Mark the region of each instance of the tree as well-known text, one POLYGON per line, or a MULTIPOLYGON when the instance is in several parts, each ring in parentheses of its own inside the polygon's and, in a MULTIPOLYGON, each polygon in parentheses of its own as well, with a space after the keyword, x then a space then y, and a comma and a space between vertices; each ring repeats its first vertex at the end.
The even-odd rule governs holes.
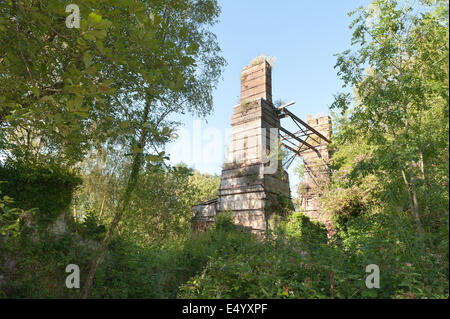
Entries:
POLYGON ((190 202, 193 204, 198 204, 207 201, 212 200, 218 197, 218 194, 220 182, 220 176, 215 175, 203 174, 199 173, 198 171, 194 171, 191 177, 190 175, 188 183, 189 185, 188 187, 192 188, 194 192, 194 196, 190 202))
POLYGON ((127 48, 128 56, 127 63, 134 67, 127 86, 120 85, 120 97, 113 100, 122 108, 125 120, 120 124, 123 131, 122 142, 129 145, 132 158, 130 172, 126 179, 124 190, 117 203, 113 219, 100 249, 93 263, 84 287, 83 298, 87 298, 97 268, 114 231, 122 217, 129 207, 133 192, 138 182, 140 170, 145 159, 151 165, 164 159, 164 152, 158 152, 157 146, 169 141, 171 134, 170 123, 165 120, 170 113, 187 110, 199 115, 206 115, 212 110, 212 99, 211 92, 215 85, 224 63, 223 59, 218 55, 219 51, 213 34, 203 28, 216 22, 219 11, 216 1, 161 1, 150 4, 146 2, 136 6, 136 26, 118 26, 127 36, 125 40, 130 41, 131 48, 125 43, 120 44, 127 48), (144 153, 149 144, 156 154, 144 153))
POLYGON ((114 93, 110 86, 114 77, 106 71, 112 64, 98 48, 106 48, 108 40, 106 34, 111 26, 111 21, 102 18, 95 9, 104 5, 105 1, 84 1, 85 5, 81 7, 82 23, 80 29, 69 29, 65 23, 66 14, 64 1, 14 0, 0 2, 0 35, 2 39, 2 45, 0 49, 0 137, 2 152, 7 156, 17 160, 38 160, 43 162, 50 158, 59 162, 70 165, 81 159, 88 144, 89 133, 95 133, 98 122, 98 110, 107 108, 103 100, 106 95, 114 93), (88 6, 95 3, 91 10, 88 6))
MULTIPOLYGON (((448 135, 448 76, 448 1, 422 1, 422 5, 414 7, 391 0, 375 0, 366 8, 361 8, 350 14, 358 14, 350 27, 354 29, 352 43, 355 49, 346 51, 339 55, 337 61, 338 74, 344 82, 344 86, 354 87, 354 107, 351 111, 350 120, 354 134, 363 134, 369 144, 376 147, 375 155, 380 159, 379 164, 389 173, 402 179, 404 184, 404 190, 408 196, 410 209, 415 219, 419 237, 423 236, 421 217, 421 210, 430 208, 424 198, 430 186, 439 184, 438 180, 446 173, 448 178, 448 168, 438 171, 433 169, 437 158, 443 159, 447 158, 448 140, 442 137, 448 135)), ((332 107, 345 112, 349 105, 351 94, 338 94, 332 107)), ((445 186, 446 181, 438 186, 440 193, 445 197, 445 186)))
POLYGON ((151 242, 157 243, 171 238, 175 238, 182 234, 186 233, 190 226, 190 220, 192 216, 192 199, 195 194, 195 189, 189 186, 189 180, 192 174, 192 169, 182 166, 177 166, 168 168, 156 168, 146 169, 141 173, 139 178, 140 184, 139 188, 135 191, 130 202, 130 209, 134 212, 124 222, 121 229, 130 236, 134 237, 136 242, 147 244, 151 242))
POLYGON ((144 161, 149 165, 159 165, 166 156, 158 148, 171 139, 174 123, 168 119, 169 114, 189 112, 201 116, 209 114, 212 110, 212 93, 224 65, 215 36, 206 28, 216 22, 220 11, 216 0, 107 0, 87 0, 80 4, 81 25, 79 29, 66 27, 65 0, 14 0, 0 3, 0 35, 3 42, 0 51, 0 117, 2 150, 5 155, 18 160, 35 161, 57 160, 61 164, 72 165, 81 160, 87 151, 93 148, 104 148, 106 142, 127 150, 130 161, 129 173, 125 175, 125 185, 116 204, 114 217, 85 284, 83 296, 87 296, 101 257, 119 221, 127 209, 144 161))

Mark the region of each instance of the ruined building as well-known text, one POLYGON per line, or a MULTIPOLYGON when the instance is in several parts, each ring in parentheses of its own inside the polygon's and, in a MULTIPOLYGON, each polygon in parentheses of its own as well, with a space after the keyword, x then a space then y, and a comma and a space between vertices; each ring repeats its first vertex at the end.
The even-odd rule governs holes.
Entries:
POLYGON ((305 171, 305 196, 302 200, 305 209, 312 212, 318 209, 317 197, 312 186, 315 180, 315 174, 322 175, 326 173, 321 162, 315 162, 319 156, 328 162, 328 150, 327 143, 322 142, 325 136, 330 137, 329 126, 330 122, 329 118, 309 119, 309 125, 296 118, 306 125, 304 140, 286 130, 280 126, 280 119, 292 113, 286 110, 277 109, 272 102, 271 66, 265 57, 259 57, 241 71, 241 90, 240 103, 234 107, 231 123, 232 128, 227 160, 223 167, 218 197, 217 199, 194 206, 193 227, 198 230, 204 229, 213 222, 216 215, 226 211, 231 211, 234 222, 255 233, 264 233, 271 225, 276 216, 283 213, 284 207, 290 200, 290 192, 288 175, 282 166, 279 149, 280 145, 284 145, 297 156, 303 156, 305 160, 305 165, 311 173, 310 177, 305 171), (290 138, 301 142, 290 147, 282 142, 290 138), (315 141, 317 148, 310 144, 315 141), (284 136, 279 133, 284 132, 284 136))
MULTIPOLYGON (((313 220, 319 221, 329 226, 330 221, 328 217, 323 214, 319 200, 322 193, 329 181, 330 173, 329 165, 330 153, 328 143, 322 140, 317 138, 316 134, 309 132, 310 134, 306 140, 310 145, 314 146, 314 149, 306 148, 300 152, 303 159, 304 166, 304 177, 303 181, 299 186, 299 209, 313 220)), ((331 118, 327 116, 316 118, 309 116, 307 118, 307 124, 315 129, 328 139, 331 139, 331 118)))

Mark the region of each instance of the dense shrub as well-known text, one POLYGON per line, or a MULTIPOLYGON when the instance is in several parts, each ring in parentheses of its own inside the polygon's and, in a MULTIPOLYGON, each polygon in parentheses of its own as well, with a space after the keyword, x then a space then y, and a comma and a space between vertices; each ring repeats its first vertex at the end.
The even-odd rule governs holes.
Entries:
POLYGON ((13 198, 16 206, 26 210, 34 208, 38 209, 37 217, 39 222, 51 222, 60 214, 70 206, 74 189, 81 184, 81 180, 75 173, 57 165, 48 164, 44 165, 14 162, 8 162, 0 166, 0 181, 5 182, 0 184, 0 190, 3 194, 13 198))
MULTIPOLYGON (((166 241, 164 245, 156 244, 140 245, 123 235, 115 235, 100 265, 90 296, 96 298, 332 298, 448 298, 448 257, 445 244, 436 248, 429 246, 423 251, 413 231, 415 226, 407 216, 401 213, 377 214, 351 219, 347 224, 347 230, 330 242, 324 241, 324 230, 301 214, 294 214, 284 226, 277 229, 274 235, 262 239, 232 224, 230 214, 224 213, 219 216, 215 227, 203 233, 188 233, 181 237, 166 241), (380 268, 380 289, 369 289, 365 286, 366 268, 370 264, 377 264, 380 268)), ((60 237, 46 233, 37 242, 31 238, 12 242, 1 251, 4 259, 14 255, 18 262, 14 273, 8 286, 3 289, 3 296, 9 297, 44 298, 70 298, 79 297, 79 292, 65 288, 65 267, 71 263, 79 264, 82 275, 89 271, 89 263, 99 246, 99 241, 91 239, 91 235, 81 232, 82 236, 70 232, 60 237)))
POLYGON ((96 240, 102 240, 106 233, 106 227, 100 221, 95 211, 91 210, 85 213, 86 214, 82 223, 77 229, 80 234, 86 238, 90 238, 96 240))
POLYGON ((81 277, 88 272, 89 262, 93 257, 95 250, 98 246, 91 247, 82 241, 76 234, 68 232, 62 235, 56 235, 49 232, 40 232, 39 237, 27 236, 23 236, 19 239, 13 240, 9 240, 5 243, 0 243, 0 272, 7 280, 6 284, 0 287, 0 295, 9 298, 79 298, 79 289, 68 289, 64 283, 68 274, 65 272, 66 266, 70 264, 76 264, 80 267, 81 277))
POLYGON ((296 212, 291 214, 286 222, 282 222, 278 227, 277 232, 278 232, 286 236, 290 239, 301 241, 305 244, 327 244, 327 231, 325 227, 318 222, 312 221, 307 216, 300 212, 296 212))
POLYGON ((249 237, 226 234, 227 238, 237 236, 233 245, 226 245, 209 257, 205 268, 181 287, 179 297, 190 298, 424 298, 448 298, 448 261, 444 250, 427 248, 424 254, 415 235, 414 225, 408 215, 380 213, 350 219, 347 224, 347 230, 327 244, 324 240, 323 228, 307 221, 307 218, 298 213, 293 215, 287 224, 277 230, 276 236, 262 241, 249 237), (380 289, 370 289, 365 286, 366 268, 370 264, 377 264, 380 269, 380 289))
MULTIPOLYGON (((364 218, 356 218, 349 221, 347 225, 347 231, 340 233, 343 251, 354 256, 360 265, 377 264, 380 268, 380 275, 381 289, 376 291, 378 297, 391 298, 439 298, 448 297, 449 289, 448 266, 448 253, 441 247, 428 244, 424 245, 418 238, 414 222, 407 213, 393 211, 371 215, 364 218)), ((425 242, 432 243, 432 237, 438 237, 442 235, 427 233, 425 242)))
POLYGON ((233 231, 223 232, 216 230, 213 237, 222 237, 226 243, 209 257, 206 266, 201 273, 193 277, 181 287, 179 297, 188 298, 287 298, 326 297, 328 293, 327 282, 329 273, 327 269, 316 263, 306 264, 310 259, 309 251, 311 247, 301 242, 302 232, 307 233, 317 231, 316 238, 322 238, 317 245, 321 243, 326 247, 326 232, 324 244, 323 229, 308 224, 307 218, 300 214, 295 214, 287 223, 278 227, 274 236, 270 236, 264 240, 248 233, 233 231))
POLYGON ((3 196, 0 190, 0 236, 5 236, 5 240, 10 236, 15 237, 21 235, 23 229, 27 222, 31 220, 33 215, 36 211, 35 209, 25 210, 17 207, 13 199, 7 195, 3 196))
POLYGON ((232 223, 230 213, 224 213, 217 216, 216 226, 203 233, 187 233, 182 237, 175 238, 166 241, 164 245, 159 244, 140 246, 133 241, 117 236, 111 244, 109 249, 110 257, 100 265, 91 296, 101 298, 177 298, 178 288, 192 277, 201 273, 212 256, 219 255, 226 255, 230 256, 242 250, 254 251, 261 245, 255 236, 246 232, 232 223))

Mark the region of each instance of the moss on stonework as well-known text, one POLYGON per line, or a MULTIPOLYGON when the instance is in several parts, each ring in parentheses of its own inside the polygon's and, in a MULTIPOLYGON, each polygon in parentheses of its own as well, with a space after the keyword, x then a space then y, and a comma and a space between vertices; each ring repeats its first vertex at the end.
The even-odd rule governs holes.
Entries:
POLYGON ((251 108, 252 110, 252 104, 251 102, 247 102, 242 104, 241 105, 241 109, 242 113, 248 113, 251 108))
POLYGON ((262 63, 266 61, 266 57, 262 55, 259 56, 255 58, 250 62, 250 66, 254 66, 262 63))

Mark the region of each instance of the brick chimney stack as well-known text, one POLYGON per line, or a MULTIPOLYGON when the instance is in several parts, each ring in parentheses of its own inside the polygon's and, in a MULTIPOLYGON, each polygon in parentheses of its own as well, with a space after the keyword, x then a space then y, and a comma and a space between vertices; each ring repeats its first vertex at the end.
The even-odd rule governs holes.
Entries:
POLYGON ((271 104, 272 102, 271 68, 271 66, 264 56, 261 56, 254 59, 249 65, 242 69, 241 76, 241 103, 245 103, 262 98, 271 104))
POLYGON ((217 200, 194 206, 195 213, 194 226, 200 228, 214 221, 215 216, 226 211, 231 211, 234 224, 240 225, 257 234, 264 234, 275 224, 276 216, 281 211, 280 194, 286 198, 290 198, 290 191, 288 175, 283 169, 274 150, 278 149, 279 134, 274 135, 272 129, 280 128, 280 120, 277 112, 272 103, 271 76, 271 65, 265 57, 261 56, 255 59, 246 67, 242 69, 241 80, 241 94, 240 103, 234 106, 231 121, 230 143, 228 149, 226 162, 222 170, 218 196, 217 200), (275 156, 270 159, 270 154, 275 156), (266 152, 272 150, 272 154, 266 152))

